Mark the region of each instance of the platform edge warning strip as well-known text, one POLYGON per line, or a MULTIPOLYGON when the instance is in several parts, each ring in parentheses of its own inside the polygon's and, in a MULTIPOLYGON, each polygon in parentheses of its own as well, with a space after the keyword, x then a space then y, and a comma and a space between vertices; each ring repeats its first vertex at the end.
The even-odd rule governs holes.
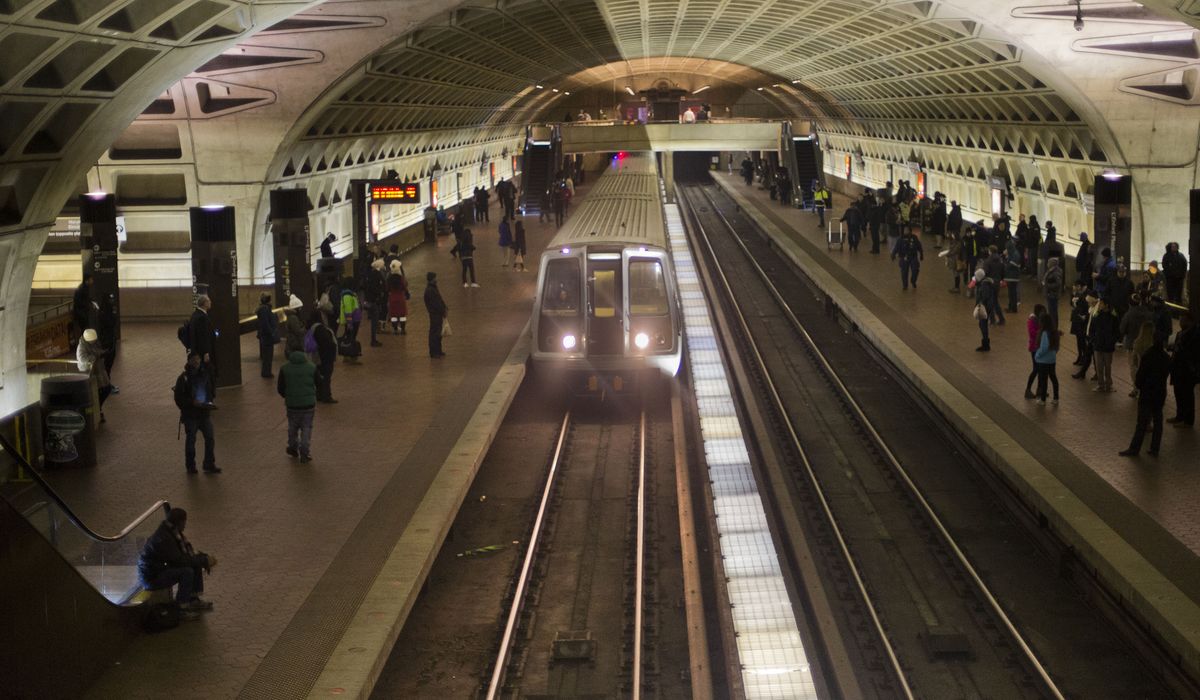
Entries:
POLYGON ((446 512, 457 513, 522 383, 530 350, 529 326, 527 324, 479 404, 371 585, 309 693, 308 698, 368 698, 385 664, 454 520, 446 517, 446 512))
POLYGON ((959 434, 992 464, 1027 502, 1050 521, 1050 529, 1075 549, 1077 555, 1178 657, 1180 665, 1193 677, 1200 677, 1200 604, 1194 600, 1054 473, 1051 465, 1043 464, 999 423, 922 356, 840 280, 835 270, 828 269, 813 256, 817 248, 784 230, 788 226, 772 212, 751 201, 723 178, 713 179, 743 210, 750 212, 778 250, 810 279, 819 290, 837 300, 838 308, 858 330, 952 424, 959 434))
POLYGON ((716 348, 716 332, 708 302, 702 291, 678 204, 664 204, 665 221, 682 305, 687 339, 688 364, 696 397, 703 447, 719 537, 717 542, 723 561, 744 691, 748 698, 818 698, 817 692, 752 467, 723 362, 716 348))

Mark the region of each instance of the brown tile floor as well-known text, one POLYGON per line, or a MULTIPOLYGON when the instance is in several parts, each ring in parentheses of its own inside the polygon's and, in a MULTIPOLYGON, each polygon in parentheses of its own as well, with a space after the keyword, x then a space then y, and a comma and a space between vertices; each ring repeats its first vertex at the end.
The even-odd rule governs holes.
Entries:
POLYGON ((168 633, 137 639, 123 659, 92 687, 90 697, 232 697, 251 688, 270 688, 282 679, 301 684, 318 670, 342 629, 336 625, 353 609, 530 315, 538 255, 555 230, 527 217, 530 273, 521 274, 500 266, 501 249, 495 245, 498 207, 491 208, 492 223, 476 225, 478 289, 461 288, 458 263, 448 253, 452 238, 416 249, 403 258, 413 293, 408 336, 382 336, 384 348, 365 347, 360 364, 338 363, 334 377, 335 406, 319 406, 315 420, 312 464, 301 466, 284 454, 286 416, 273 381, 258 377, 256 340, 243 336, 243 386, 219 390, 214 418, 220 475, 185 475, 171 388, 183 364, 174 323, 129 324, 113 376, 122 392, 109 400, 99 443, 101 466, 91 470, 52 472, 52 480, 89 523, 102 531, 116 531, 159 497, 190 511, 189 536, 198 547, 218 555, 221 563, 209 580, 207 594, 216 604, 216 611, 168 633), (427 319, 421 299, 427 270, 437 270, 455 329, 442 360, 429 359, 426 345, 427 319))
MULTIPOLYGON (((1196 518, 1200 494, 1200 431, 1166 426, 1160 457, 1129 459, 1116 454, 1130 444, 1137 403, 1126 395, 1130 389, 1126 354, 1119 350, 1113 359, 1116 393, 1093 393, 1091 381, 1070 379, 1076 354, 1073 337, 1066 336, 1057 366, 1062 390, 1060 405, 1040 407, 1022 396, 1029 367, 1025 322, 1034 303, 1043 301, 1032 281, 1022 282, 1020 313, 1010 315, 1006 326, 991 328, 991 353, 973 352, 980 340, 977 322, 971 317, 973 301, 947 292, 954 280, 928 240, 918 290, 901 291, 898 267, 885 255, 870 255, 869 238, 857 253, 828 248, 815 213, 779 206, 762 189, 746 187, 739 178, 718 172, 717 177, 747 196, 777 223, 809 243, 807 249, 842 278, 853 283, 851 290, 907 342, 922 351, 966 394, 976 398, 1016 438, 1027 444, 1044 435, 1066 451, 1052 457, 1060 479, 1100 510, 1098 499, 1112 507, 1112 516, 1126 522, 1141 517, 1158 524, 1183 547, 1162 551, 1164 562, 1181 553, 1191 560, 1200 552, 1200 520, 1196 518), (1087 479, 1094 473, 1115 492, 1107 495, 1087 479), (1089 474, 1077 471, 1074 479, 1066 464, 1073 456, 1089 474), (1133 505, 1123 509, 1120 499, 1133 505)), ((1165 416, 1174 415, 1174 399, 1168 398, 1165 416)), ((1068 311, 1064 300, 1059 317, 1066 319, 1068 311)), ((848 198, 838 195, 836 203, 844 206, 848 198)))

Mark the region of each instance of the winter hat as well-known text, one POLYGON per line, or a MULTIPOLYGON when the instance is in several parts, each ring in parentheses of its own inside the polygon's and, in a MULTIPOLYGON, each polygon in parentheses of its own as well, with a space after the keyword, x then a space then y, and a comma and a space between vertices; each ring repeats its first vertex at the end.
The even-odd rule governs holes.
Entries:
POLYGON ((977 269, 974 274, 974 278, 977 283, 982 281, 986 276, 986 274, 983 269, 977 269))
POLYGON ((97 341, 98 336, 96 330, 89 328, 85 330, 84 329, 82 337, 84 341, 91 343, 97 341))
POLYGON ((291 310, 298 310, 302 308, 303 304, 302 300, 298 298, 295 294, 291 294, 289 300, 287 308, 291 310))
POLYGON ((1059 265, 1059 258, 1055 257, 1051 257, 1047 262, 1047 266, 1050 268, 1057 268, 1059 265))
POLYGON ((402 268, 402 262, 398 259, 393 259, 390 265, 390 272, 394 274, 401 274, 402 268))
POLYGON ((371 262, 371 268, 377 271, 381 271, 384 267, 385 263, 383 259, 378 258, 371 262))
POLYGON ((1084 242, 1087 242, 1089 239, 1088 234, 1084 232, 1080 232, 1079 239, 1084 242))
POLYGON ((426 273, 428 274, 426 276, 427 282, 431 282, 435 281, 436 277, 436 272, 431 271, 426 273))

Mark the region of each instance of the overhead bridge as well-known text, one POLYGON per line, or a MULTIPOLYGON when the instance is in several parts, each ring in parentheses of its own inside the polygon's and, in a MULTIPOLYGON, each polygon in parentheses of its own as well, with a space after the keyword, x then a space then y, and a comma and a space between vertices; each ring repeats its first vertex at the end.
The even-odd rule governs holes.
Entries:
POLYGON ((598 122, 566 123, 561 126, 562 152, 569 153, 633 151, 777 151, 780 147, 783 122, 759 122, 731 121, 726 122, 625 124, 598 122))

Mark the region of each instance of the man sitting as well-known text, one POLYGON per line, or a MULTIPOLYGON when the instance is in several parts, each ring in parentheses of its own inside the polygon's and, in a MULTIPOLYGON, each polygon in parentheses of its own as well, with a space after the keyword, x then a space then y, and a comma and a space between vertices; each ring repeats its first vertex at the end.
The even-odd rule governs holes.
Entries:
POLYGON ((140 582, 146 590, 168 589, 177 585, 175 599, 183 611, 192 613, 213 610, 213 604, 198 597, 203 591, 203 575, 217 565, 215 556, 203 553, 197 553, 184 535, 187 519, 186 511, 178 507, 169 511, 165 519, 143 547, 138 564, 140 582))

